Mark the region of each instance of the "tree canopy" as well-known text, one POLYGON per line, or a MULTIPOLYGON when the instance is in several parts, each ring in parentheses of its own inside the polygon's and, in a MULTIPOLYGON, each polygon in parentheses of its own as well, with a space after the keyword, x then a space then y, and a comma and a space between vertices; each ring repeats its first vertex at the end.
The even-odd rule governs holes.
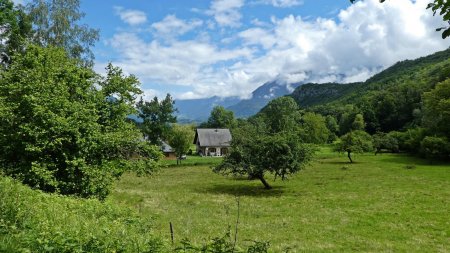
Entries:
POLYGON ((158 97, 154 97, 151 101, 145 101, 141 98, 137 105, 138 113, 139 116, 143 121, 141 125, 141 128, 144 135, 150 143, 159 145, 162 139, 167 139, 169 130, 172 123, 176 123, 176 116, 174 116, 176 109, 174 106, 175 103, 172 97, 168 93, 163 100, 159 101, 158 97))
POLYGON ((203 124, 199 127, 210 128, 226 128, 230 129, 234 127, 236 125, 236 121, 234 117, 234 113, 233 112, 226 109, 222 106, 215 106, 211 112, 206 124, 203 124))
POLYGON ((173 126, 171 130, 168 138, 170 146, 173 148, 176 155, 178 161, 181 161, 182 155, 184 155, 189 151, 190 147, 191 144, 194 138, 194 130, 191 126, 187 125, 177 125, 177 124, 173 126))
POLYGON ((80 0, 34 0, 27 5, 27 10, 31 18, 33 25, 33 42, 42 46, 52 46, 64 48, 70 57, 81 60, 84 65, 93 66, 94 55, 90 48, 99 40, 99 31, 79 23, 85 15, 80 9, 80 0))
POLYGON ((309 146, 302 143, 296 134, 277 133, 268 135, 264 134, 259 134, 254 126, 249 125, 233 133, 233 138, 231 150, 222 163, 213 169, 217 173, 240 175, 246 175, 250 178, 260 180, 266 189, 272 188, 265 178, 265 174, 271 174, 284 180, 290 175, 300 171, 312 159, 313 149, 309 146))
POLYGON ((31 34, 31 22, 28 15, 20 8, 16 7, 12 1, 8 0, 0 0, 0 63, 8 64, 15 53, 22 50, 27 39, 31 34))
POLYGON ((348 133, 341 137, 339 141, 335 144, 335 151, 339 152, 343 152, 347 153, 348 158, 352 164, 354 160, 350 157, 352 153, 360 153, 372 151, 373 147, 372 138, 370 135, 363 131, 359 130, 355 130, 348 133))

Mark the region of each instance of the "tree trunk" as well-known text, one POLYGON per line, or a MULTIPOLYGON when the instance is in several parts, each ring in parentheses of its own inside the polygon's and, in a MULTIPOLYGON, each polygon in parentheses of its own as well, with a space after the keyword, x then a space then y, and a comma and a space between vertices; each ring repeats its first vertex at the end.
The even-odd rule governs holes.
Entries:
POLYGON ((351 158, 351 152, 348 152, 348 157, 351 163, 353 163, 352 159, 351 158))
POLYGON ((268 189, 272 189, 272 188, 265 179, 263 175, 262 175, 258 176, 258 177, 263 184, 265 188, 265 189, 270 190, 268 189))

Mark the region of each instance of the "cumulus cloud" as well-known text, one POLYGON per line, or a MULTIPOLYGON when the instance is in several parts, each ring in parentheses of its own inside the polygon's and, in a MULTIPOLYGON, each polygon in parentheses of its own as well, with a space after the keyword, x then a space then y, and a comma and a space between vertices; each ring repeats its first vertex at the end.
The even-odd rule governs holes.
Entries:
MULTIPOLYGON (((427 0, 401 0, 391 1, 381 4, 376 0, 365 0, 357 3, 340 12, 336 19, 319 18, 315 20, 305 19, 299 16, 289 15, 283 18, 273 18, 270 26, 249 27, 237 33, 234 38, 239 42, 225 47, 222 43, 196 39, 186 40, 174 40, 163 45, 155 40, 145 41, 136 34, 130 33, 118 33, 110 40, 110 44, 118 53, 120 60, 115 63, 139 77, 143 83, 157 83, 161 85, 179 85, 188 88, 188 92, 173 95, 178 98, 195 98, 213 96, 235 96, 248 97, 254 89, 266 82, 276 80, 287 83, 302 82, 350 82, 363 81, 374 74, 400 60, 415 58, 448 48, 448 40, 442 40, 434 28, 442 26, 441 17, 433 17, 432 12, 426 9, 427 0)), ((240 8, 244 1, 232 1, 216 0, 212 5, 214 10, 224 10, 240 8)), ((183 20, 181 24, 190 24, 183 20)))
MULTIPOLYGON (((236 79, 241 80, 237 77, 233 78, 224 73, 218 73, 218 70, 214 68, 214 65, 236 60, 250 57, 252 54, 251 49, 243 48, 232 50, 221 49, 212 44, 195 40, 185 41, 174 41, 168 45, 164 45, 157 41, 146 42, 133 33, 118 33, 108 42, 119 54, 122 58, 114 63, 129 72, 133 73, 139 77, 142 83, 149 82, 164 84, 184 86, 191 86, 195 83, 196 94, 191 96, 199 97, 207 96, 216 92, 223 92, 224 88, 216 88, 229 84, 223 81, 236 79)), ((230 90, 223 95, 233 95, 230 90)), ((240 75, 235 72, 230 75, 240 75)))
POLYGON ((152 28, 160 35, 167 37, 167 36, 171 37, 179 35, 182 35, 198 27, 203 25, 203 21, 201 20, 195 19, 197 20, 186 21, 179 19, 174 15, 167 15, 162 21, 155 23, 152 24, 152 28))
POLYGON ((115 9, 117 15, 121 18, 121 20, 128 24, 133 26, 143 24, 147 21, 147 17, 145 13, 141 11, 137 10, 124 9, 123 7, 117 6, 113 8, 115 9))
POLYGON ((214 16, 215 21, 221 26, 230 27, 238 27, 241 25, 240 21, 242 17, 240 10, 244 5, 244 0, 214 0, 211 2, 210 9, 206 13, 209 15, 214 16))

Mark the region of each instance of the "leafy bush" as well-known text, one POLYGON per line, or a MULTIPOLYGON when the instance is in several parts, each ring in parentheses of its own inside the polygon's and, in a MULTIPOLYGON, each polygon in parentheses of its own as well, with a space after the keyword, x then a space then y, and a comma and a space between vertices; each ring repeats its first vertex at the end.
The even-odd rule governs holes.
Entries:
POLYGON ((114 179, 127 169, 136 169, 142 172, 150 172, 157 167, 160 154, 159 149, 147 145, 141 140, 142 136, 136 127, 126 119, 129 114, 133 113, 135 96, 141 92, 137 86, 139 81, 133 76, 124 76, 121 70, 111 65, 107 67, 106 77, 102 78, 96 75, 92 70, 82 67, 74 60, 70 59, 65 51, 61 49, 30 46, 25 53, 16 55, 7 71, 0 72, 0 148, 0 163, 5 173, 41 190, 85 197, 105 198, 114 179))
POLYGON ((422 128, 411 128, 413 129, 409 129, 404 132, 400 132, 394 131, 389 133, 388 136, 395 138, 398 142, 399 150, 404 151, 406 151, 412 153, 419 153, 420 149, 421 143, 426 134, 426 130, 422 128))
POLYGON ((375 154, 379 153, 383 150, 385 150, 389 152, 395 153, 399 152, 399 149, 398 140, 391 135, 386 134, 382 133, 378 133, 372 136, 375 150, 375 154))
POLYGON ((188 239, 183 239, 180 244, 180 245, 175 248, 175 252, 180 253, 192 253, 196 252, 219 253, 245 253, 243 252, 252 253, 267 253, 269 249, 270 243, 268 242, 253 241, 253 243, 245 250, 240 248, 233 242, 229 231, 222 237, 216 237, 212 239, 208 242, 201 245, 195 245, 191 243, 188 239))
POLYGON ((129 209, 117 207, 107 201, 103 203, 94 199, 79 199, 52 194, 48 194, 28 188, 10 178, 0 176, 0 252, 142 252, 167 252, 164 243, 152 234, 152 220, 140 217, 129 209))
POLYGON ((450 144, 446 138, 442 137, 431 136, 427 136, 422 140, 421 145, 421 153, 426 157, 429 159, 449 159, 450 157, 450 144))

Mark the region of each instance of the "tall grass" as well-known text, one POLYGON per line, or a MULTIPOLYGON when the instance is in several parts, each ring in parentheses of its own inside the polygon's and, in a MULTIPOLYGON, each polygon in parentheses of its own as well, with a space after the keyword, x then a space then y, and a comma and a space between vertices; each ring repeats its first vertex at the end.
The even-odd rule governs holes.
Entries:
POLYGON ((33 190, 9 178, 0 176, 0 252, 142 252, 166 252, 164 243, 153 235, 152 230, 153 219, 140 217, 130 209, 119 207, 109 202, 103 203, 93 199, 78 199, 43 193, 37 190, 33 190))

